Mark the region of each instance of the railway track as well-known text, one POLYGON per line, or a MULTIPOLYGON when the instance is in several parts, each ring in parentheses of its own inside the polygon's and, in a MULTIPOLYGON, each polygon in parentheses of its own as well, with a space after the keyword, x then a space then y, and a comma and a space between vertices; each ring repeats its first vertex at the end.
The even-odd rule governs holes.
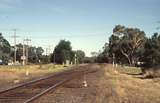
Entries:
POLYGON ((81 76, 87 73, 93 72, 93 70, 88 70, 90 69, 85 67, 87 66, 79 66, 81 67, 76 67, 80 69, 74 69, 70 70, 60 73, 45 77, 35 80, 22 84, 18 85, 2 91, 0 91, 0 103, 31 103, 36 101, 37 99, 46 94, 50 91, 55 89, 62 85, 68 81, 80 76, 81 76), (84 67, 86 68, 83 68, 84 67))

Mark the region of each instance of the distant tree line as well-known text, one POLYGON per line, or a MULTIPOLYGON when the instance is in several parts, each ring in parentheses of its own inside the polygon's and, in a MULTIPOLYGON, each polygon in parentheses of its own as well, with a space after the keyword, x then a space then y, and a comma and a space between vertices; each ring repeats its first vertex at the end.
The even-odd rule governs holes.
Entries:
MULTIPOLYGON (((27 51, 28 51, 28 61, 31 63, 35 63, 44 62, 44 54, 43 56, 44 51, 42 47, 29 46, 25 45, 24 44, 25 48, 25 56, 27 51), (27 47, 28 49, 29 50, 26 49, 27 47)), ((21 44, 17 44, 16 47, 17 48, 16 53, 16 60, 20 62, 22 61, 22 58, 21 58, 23 55, 23 44, 19 43, 21 44)), ((12 60, 14 57, 14 47, 11 47, 12 49, 10 53, 10 56, 12 60)))
MULTIPOLYGON (((31 63, 54 63, 61 64, 66 63, 66 61, 73 64, 78 63, 76 64, 83 63, 84 63, 85 53, 81 50, 72 50, 71 42, 69 41, 64 40, 60 40, 60 41, 57 45, 53 51, 54 52, 48 55, 45 55, 44 52, 43 48, 41 47, 30 46, 24 45, 20 43, 16 45, 16 59, 18 62, 22 62, 23 50, 23 45, 25 48, 25 56, 27 51, 28 51, 28 62, 31 63)), ((0 60, 6 63, 6 64, 10 61, 14 61, 14 46, 11 46, 7 40, 2 36, 2 33, 0 33, 0 60)))
POLYGON ((147 37, 144 31, 139 30, 141 29, 135 28, 129 28, 121 25, 117 25, 113 30, 113 34, 111 35, 109 39, 109 43, 105 43, 103 50, 97 57, 97 62, 113 62, 113 61, 119 64, 126 64, 132 66, 140 65, 147 66, 147 67, 154 66, 160 64, 160 34, 156 33, 151 37, 147 37))
MULTIPOLYGON (((84 52, 81 50, 72 50, 71 42, 66 40, 60 40, 58 44, 56 46, 53 51, 54 52, 49 55, 44 55, 44 51, 42 47, 29 46, 28 49, 28 59, 30 63, 53 63, 62 64, 67 62, 75 64, 76 63, 92 63, 96 62, 101 63, 111 63, 114 61, 115 63, 128 65, 132 66, 136 66, 139 65, 148 67, 155 66, 160 64, 160 34, 156 33, 154 33, 151 37, 147 37, 144 31, 143 31, 138 28, 124 27, 126 26, 121 25, 117 25, 113 28, 113 32, 109 38, 109 42, 106 42, 104 46, 103 45, 103 50, 98 52, 93 52, 91 53, 92 57, 86 57, 84 52)), ((14 56, 14 47, 12 47, 9 43, 2 35, 2 33, 0 33, 0 60, 7 62, 10 60, 13 60, 14 56)), ((17 61, 22 61, 21 58, 23 54, 23 45, 21 44, 17 44, 16 47, 17 47, 16 54, 17 61)))

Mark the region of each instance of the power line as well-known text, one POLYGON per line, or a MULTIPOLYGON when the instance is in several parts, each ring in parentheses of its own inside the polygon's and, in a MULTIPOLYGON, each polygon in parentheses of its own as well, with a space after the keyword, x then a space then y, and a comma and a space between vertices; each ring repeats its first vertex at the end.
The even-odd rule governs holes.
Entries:
MULTIPOLYGON (((90 33, 82 33, 82 35, 70 35, 72 34, 68 35, 63 35, 57 34, 45 36, 39 36, 41 35, 34 36, 36 35, 32 36, 32 38, 39 39, 45 39, 58 38, 87 38, 100 37, 105 36, 103 37, 107 36, 105 34, 107 33, 92 33, 94 34, 90 33)), ((5 36, 6 38, 8 37, 6 36, 5 36)))
POLYGON ((23 61, 23 65, 25 65, 25 58, 26 60, 25 51, 25 41, 23 39, 23 56, 22 57, 23 61))

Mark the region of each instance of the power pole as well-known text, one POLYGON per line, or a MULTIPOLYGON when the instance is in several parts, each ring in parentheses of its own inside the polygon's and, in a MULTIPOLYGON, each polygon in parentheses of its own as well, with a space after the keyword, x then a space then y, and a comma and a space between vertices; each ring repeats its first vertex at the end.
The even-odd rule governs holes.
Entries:
POLYGON ((47 53, 48 49, 46 47, 46 55, 47 57, 47 53))
POLYGON ((77 64, 77 54, 75 52, 75 64, 77 64))
POLYGON ((48 55, 48 57, 51 53, 51 48, 50 44, 47 48, 46 46, 46 55, 48 55))
POLYGON ((48 48, 49 54, 50 56, 51 53, 51 48, 50 44, 48 48))
POLYGON ((25 38, 23 41, 23 58, 22 56, 23 61, 23 65, 25 65, 25 58, 26 60, 25 51, 25 38))
POLYGON ((112 62, 113 66, 114 68, 115 66, 115 54, 114 53, 112 54, 113 58, 112 57, 113 61, 112 60, 113 64, 112 62))
POLYGON ((28 64, 28 51, 29 45, 29 41, 31 41, 31 39, 27 39, 29 38, 23 40, 26 41, 27 45, 26 46, 26 64, 28 64))
POLYGON ((47 60, 46 63, 49 63, 49 50, 50 49, 46 48, 46 56, 47 60))
POLYGON ((16 44, 16 38, 18 38, 18 36, 16 34, 17 29, 13 29, 14 33, 14 35, 12 36, 14 39, 14 64, 16 64, 16 49, 17 51, 16 44))
POLYGON ((51 46, 49 44, 48 49, 48 63, 50 63, 50 58, 51 54, 50 56, 51 52, 51 46))
POLYGON ((56 55, 54 51, 53 53, 54 59, 54 66, 55 64, 55 59, 56 55))

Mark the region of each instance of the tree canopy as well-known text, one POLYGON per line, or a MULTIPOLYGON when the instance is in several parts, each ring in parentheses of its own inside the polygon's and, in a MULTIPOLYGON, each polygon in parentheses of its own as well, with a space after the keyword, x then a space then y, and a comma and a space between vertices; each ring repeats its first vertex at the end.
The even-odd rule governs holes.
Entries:
POLYGON ((64 63, 67 61, 65 60, 70 60, 71 61, 73 59, 74 53, 73 53, 70 41, 62 40, 60 40, 60 41, 56 47, 55 48, 53 52, 52 59, 52 61, 57 63, 60 64, 64 63))
MULTIPOLYGON (((42 47, 38 47, 30 46, 28 48, 28 62, 33 63, 38 63, 40 59, 40 61, 44 61, 42 59, 42 57, 44 51, 42 47)), ((18 62, 22 61, 21 58, 23 55, 23 46, 21 43, 16 45, 17 48, 16 53, 17 51, 16 56, 17 61, 20 61, 18 62)), ((14 58, 14 51, 11 52, 11 57, 14 58)), ((26 50, 27 45, 25 45, 25 56, 27 51, 26 50)))
POLYGON ((134 66, 137 62, 141 62, 142 60, 143 54, 145 50, 144 46, 146 42, 147 38, 144 31, 141 30, 137 28, 133 28, 127 27, 120 25, 116 25, 114 29, 113 27, 113 33, 109 38, 109 43, 105 43, 102 53, 101 52, 97 58, 98 62, 109 62, 113 61, 117 63, 124 64, 128 64, 134 66))
POLYGON ((77 62, 79 63, 83 63, 84 62, 85 54, 82 50, 79 50, 75 51, 75 53, 77 57, 77 62))
POLYGON ((2 35, 2 33, 0 33, 0 59, 2 59, 4 61, 8 61, 8 60, 10 53, 10 49, 11 47, 9 43, 2 35))
POLYGON ((56 46, 51 57, 51 61, 59 64, 66 63, 66 60, 69 60, 70 62, 75 63, 75 59, 77 63, 83 63, 84 61, 85 54, 82 50, 78 50, 74 51, 72 49, 71 42, 69 41, 64 40, 60 40, 60 41, 56 46))
POLYGON ((160 64, 160 35, 157 33, 156 33, 150 38, 148 38, 146 42, 144 47, 145 49, 143 56, 143 61, 145 62, 145 66, 151 66, 155 65, 153 66, 158 65, 160 64))
POLYGON ((130 65, 135 65, 136 61, 140 60, 139 59, 139 58, 137 54, 143 46, 146 40, 146 37, 144 31, 139 30, 141 29, 135 28, 129 28, 124 26, 118 25, 113 29, 113 34, 110 38, 109 41, 110 55, 115 55, 117 59, 117 61, 121 61, 119 60, 123 58, 124 59, 123 57, 125 57, 130 65))

